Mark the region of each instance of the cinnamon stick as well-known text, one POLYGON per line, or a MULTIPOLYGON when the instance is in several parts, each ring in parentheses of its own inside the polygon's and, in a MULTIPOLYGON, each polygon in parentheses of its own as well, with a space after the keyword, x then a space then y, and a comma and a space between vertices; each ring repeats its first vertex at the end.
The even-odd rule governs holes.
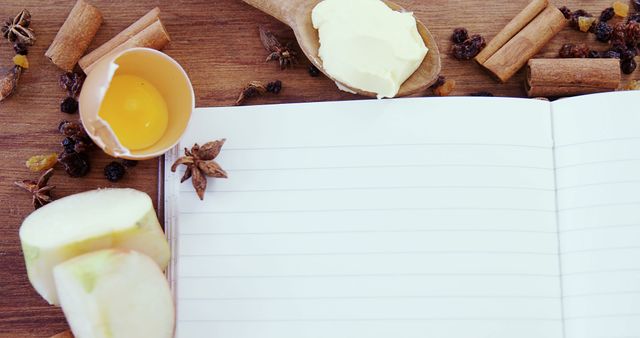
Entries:
POLYGON ((613 91, 619 88, 621 81, 621 73, 618 59, 533 59, 529 60, 527 67, 525 88, 529 97, 559 97, 602 92, 613 91))
POLYGON ((110 40, 86 55, 79 60, 78 65, 84 70, 90 65, 94 63, 100 59, 114 48, 122 44, 146 28, 159 19, 160 9, 156 7, 150 11, 114 37, 110 40))
POLYGON ((85 52, 92 41, 102 23, 102 15, 98 9, 88 3, 84 0, 78 0, 74 6, 45 54, 56 66, 66 71, 72 71, 75 65, 85 52))
POLYGON ((537 16, 541 12, 548 6, 548 0, 533 0, 502 29, 475 58, 476 62, 482 64, 510 40, 514 36, 519 32, 537 16))
POLYGON ((566 26, 567 21, 561 11, 550 3, 545 9, 486 60, 480 64, 502 82, 506 82, 510 78, 520 69, 536 54, 559 32, 566 26))
POLYGON ((80 67, 87 73, 100 61, 107 57, 121 52, 129 48, 142 47, 152 48, 158 50, 162 49, 170 42, 170 38, 166 30, 159 17, 159 9, 155 8, 147 14, 110 40, 98 48, 81 59, 79 62, 80 67))

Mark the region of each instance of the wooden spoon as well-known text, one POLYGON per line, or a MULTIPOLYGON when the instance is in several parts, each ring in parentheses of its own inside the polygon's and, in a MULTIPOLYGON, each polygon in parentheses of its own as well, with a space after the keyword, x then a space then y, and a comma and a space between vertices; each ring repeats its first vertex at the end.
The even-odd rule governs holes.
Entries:
MULTIPOLYGON (((322 61, 318 55, 320 45, 318 31, 312 26, 311 11, 320 0, 243 0, 248 4, 272 16, 291 27, 302 50, 311 62, 328 77, 335 81, 323 68, 322 61)), ((396 97, 411 95, 424 90, 436 81, 441 69, 440 54, 435 40, 427 28, 416 18, 418 31, 429 51, 421 64, 415 72, 402 84, 396 97)), ((377 94, 345 86, 358 94, 375 97, 377 94)), ((383 1, 392 9, 398 11, 405 11, 402 7, 390 1, 383 1)))

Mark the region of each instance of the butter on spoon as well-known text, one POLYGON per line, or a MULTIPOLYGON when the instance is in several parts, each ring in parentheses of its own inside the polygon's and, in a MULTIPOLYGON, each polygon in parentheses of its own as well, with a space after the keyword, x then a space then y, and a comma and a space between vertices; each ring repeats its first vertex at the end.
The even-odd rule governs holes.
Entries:
MULTIPOLYGON (((323 67, 323 62, 319 55, 320 41, 318 30, 314 28, 312 20, 312 10, 322 1, 316 0, 243 0, 247 3, 271 15, 292 28, 302 50, 313 64, 330 78, 350 90, 359 94, 369 96, 378 96, 378 93, 353 87, 337 79, 323 67)), ((436 80, 441 68, 440 56, 435 40, 429 31, 420 21, 416 19, 416 27, 426 47, 429 51, 413 74, 403 82, 395 96, 407 96, 427 89, 436 80)), ((396 11, 403 11, 403 8, 390 1, 383 1, 387 6, 396 11)), ((362 56, 362 61, 367 62, 367 56, 362 56)))

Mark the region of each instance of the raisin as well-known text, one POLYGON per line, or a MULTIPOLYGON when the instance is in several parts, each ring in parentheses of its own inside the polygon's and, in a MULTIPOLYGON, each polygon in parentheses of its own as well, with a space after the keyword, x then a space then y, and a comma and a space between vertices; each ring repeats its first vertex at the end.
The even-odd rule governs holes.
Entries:
POLYGON ((616 44, 621 45, 626 44, 626 25, 622 23, 619 23, 613 27, 613 29, 611 39, 612 44, 616 44))
POLYGON ((266 91, 272 93, 277 94, 281 91, 282 87, 282 82, 279 80, 275 80, 277 81, 269 82, 266 87, 266 91))
POLYGON ((126 172, 126 171, 125 167, 121 164, 117 162, 114 161, 105 166, 104 170, 104 174, 107 179, 108 180, 112 182, 116 182, 123 178, 126 172))
POLYGON ((629 74, 633 73, 636 69, 637 68, 637 64, 635 60, 632 58, 633 59, 622 60, 621 63, 621 69, 624 74, 629 74))
POLYGON ((15 53, 19 55, 27 55, 28 53, 28 48, 26 44, 20 42, 16 42, 13 46, 15 53))
POLYGON ((621 57, 620 53, 613 50, 609 50, 609 51, 604 52, 602 56, 604 58, 615 58, 619 59, 621 57))
POLYGON ((471 93, 468 95, 472 96, 483 97, 492 97, 495 95, 490 92, 486 91, 480 91, 478 92, 471 93))
POLYGON ((75 152, 75 147, 76 143, 75 140, 69 137, 67 137, 62 140, 61 144, 63 148, 65 153, 71 153, 75 152))
POLYGON ((61 102, 60 107, 61 111, 65 113, 72 114, 76 113, 78 110, 78 101, 72 97, 70 96, 68 97, 67 97, 61 102))
POLYGON ((482 36, 478 35, 474 35, 460 44, 454 44, 452 48, 452 53, 455 58, 459 60, 469 60, 479 54, 482 49, 486 46, 486 41, 482 36))
POLYGON ((72 97, 76 97, 79 93, 82 87, 84 80, 84 75, 78 73, 72 72, 68 72, 61 75, 59 79, 59 84, 61 88, 67 91, 68 95, 72 97))
POLYGON ((308 69, 309 75, 312 77, 318 77, 320 75, 320 71, 319 70, 315 65, 311 64, 308 69))
POLYGON ((58 163, 62 164, 67 174, 72 177, 81 177, 86 175, 89 171, 90 167, 88 157, 84 154, 80 154, 76 152, 71 153, 67 153, 63 152, 58 157, 58 163))
POLYGON ((635 13, 628 18, 627 22, 636 22, 640 23, 640 11, 639 13, 635 13))
POLYGON ((613 31, 613 27, 612 27, 608 24, 606 22, 600 21, 595 26, 595 30, 594 32, 598 41, 605 42, 607 42, 611 40, 612 35, 613 31))
POLYGON ((621 53, 621 60, 629 60, 634 59, 637 53, 635 49, 628 49, 621 53))
POLYGON ((452 80, 448 79, 450 80, 445 80, 445 82, 440 86, 433 89, 433 93, 438 96, 447 96, 451 94, 454 89, 456 84, 456 80, 452 80))
POLYGON ((607 8, 601 12, 599 19, 601 22, 605 22, 611 20, 614 16, 615 15, 614 8, 612 7, 608 7, 610 8, 607 8))
POLYGON ((128 168, 132 168, 136 166, 138 163, 138 161, 125 159, 122 162, 123 165, 128 168))
POLYGON ((633 21, 635 22, 630 22, 625 25, 625 40, 628 45, 634 46, 640 43, 640 23, 633 21))
POLYGON ((466 41, 469 37, 467 29, 463 28, 455 28, 451 37, 451 41, 457 44, 464 43, 462 42, 466 41))
POLYGON ((559 53, 559 57, 564 58, 584 58, 588 57, 590 50, 585 44, 580 44, 576 45, 572 44, 566 44, 561 47, 559 53))
POLYGON ((565 19, 570 19, 572 14, 571 10, 565 6, 561 7, 559 9, 562 13, 564 15, 565 19))

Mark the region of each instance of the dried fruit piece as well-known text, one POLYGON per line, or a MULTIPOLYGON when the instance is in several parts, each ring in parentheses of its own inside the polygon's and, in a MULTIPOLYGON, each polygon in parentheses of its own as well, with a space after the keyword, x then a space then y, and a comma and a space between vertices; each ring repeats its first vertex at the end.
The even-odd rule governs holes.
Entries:
POLYGON ((438 96, 446 96, 450 95, 453 90, 454 90, 456 82, 453 80, 447 79, 442 85, 433 89, 434 94, 438 96))
POLYGON ((89 171, 90 167, 88 157, 83 153, 79 153, 75 152, 71 153, 62 152, 62 153, 58 155, 58 162, 62 164, 67 174, 72 177, 81 177, 86 175, 89 171))
POLYGON ((311 64, 308 69, 309 75, 312 77, 318 77, 320 75, 320 71, 315 65, 311 64))
POLYGON ((462 43, 468 39, 469 38, 467 29, 463 28, 456 28, 453 33, 451 37, 451 41, 456 44, 458 44, 462 43))
POLYGON ((67 91, 68 95, 72 97, 76 97, 79 93, 82 87, 85 78, 83 74, 72 72, 68 72, 61 75, 59 79, 59 84, 63 89, 67 91))
POLYGON ((45 155, 36 155, 31 157, 27 160, 25 164, 28 169, 35 172, 46 170, 53 168, 57 161, 57 154, 55 153, 45 155))
POLYGON ((579 17, 578 21, 579 29, 580 31, 584 32, 588 32, 591 28, 594 23, 595 23, 596 19, 592 17, 579 17))
POLYGON ((559 54, 559 58, 585 58, 589 56, 590 50, 585 44, 573 45, 575 44, 566 44, 561 47, 559 54))
POLYGON ((627 85, 625 89, 628 90, 640 90, 640 81, 636 80, 631 80, 633 81, 630 81, 628 85, 627 85))
POLYGON ((458 44, 454 44, 452 47, 452 53, 455 58, 459 60, 469 60, 473 58, 480 53, 480 52, 486 45, 485 39, 479 35, 473 35, 462 43, 458 44))
POLYGON ((15 42, 13 46, 15 53, 21 55, 27 55, 28 53, 28 48, 26 44, 18 42, 15 42))
POLYGON ((631 1, 636 11, 640 12, 640 0, 633 0, 631 1))
POLYGON ((569 19, 569 26, 575 29, 579 29, 579 18, 582 17, 593 17, 593 15, 584 10, 580 9, 573 12, 572 12, 569 19))
POLYGON ((613 7, 609 7, 607 8, 601 12, 599 19, 601 22, 605 22, 611 20, 614 16, 615 14, 614 9, 613 7))
POLYGON ((615 1, 612 6, 616 15, 620 17, 627 17, 629 13, 629 5, 625 3, 619 1, 615 1))
POLYGON ((60 105, 60 110, 65 113, 69 114, 73 114, 77 112, 78 110, 78 101, 74 98, 69 96, 69 97, 64 98, 60 105))
POLYGON ((625 40, 628 46, 635 46, 639 44, 640 44, 640 23, 636 22, 630 22, 625 25, 625 40))
POLYGON ((635 60, 633 58, 631 59, 621 60, 621 69, 624 74, 629 74, 633 73, 636 69, 637 68, 637 64, 635 60))
POLYGON ((275 80, 277 81, 269 82, 266 87, 266 91, 272 93, 277 94, 281 91, 282 87, 282 82, 279 80, 275 80))
POLYGON ((478 92, 470 93, 469 96, 484 97, 494 97, 494 94, 490 92, 486 91, 480 91, 478 92))
POLYGON ((123 159, 122 164, 127 168, 131 168, 135 167, 138 163, 138 161, 132 160, 123 159))
POLYGON ((612 27, 608 24, 605 22, 601 21, 596 24, 595 28, 594 33, 596 36, 597 40, 601 41, 602 42, 607 42, 611 40, 612 35, 613 31, 613 27, 612 27))
POLYGON ((116 182, 123 178, 126 172, 126 171, 125 167, 121 164, 115 161, 114 161, 105 166, 104 170, 104 174, 107 179, 108 180, 112 182, 116 182))
POLYGON ((27 58, 25 55, 17 54, 13 57, 13 60, 14 64, 24 69, 28 69, 29 67, 29 63, 27 58))

